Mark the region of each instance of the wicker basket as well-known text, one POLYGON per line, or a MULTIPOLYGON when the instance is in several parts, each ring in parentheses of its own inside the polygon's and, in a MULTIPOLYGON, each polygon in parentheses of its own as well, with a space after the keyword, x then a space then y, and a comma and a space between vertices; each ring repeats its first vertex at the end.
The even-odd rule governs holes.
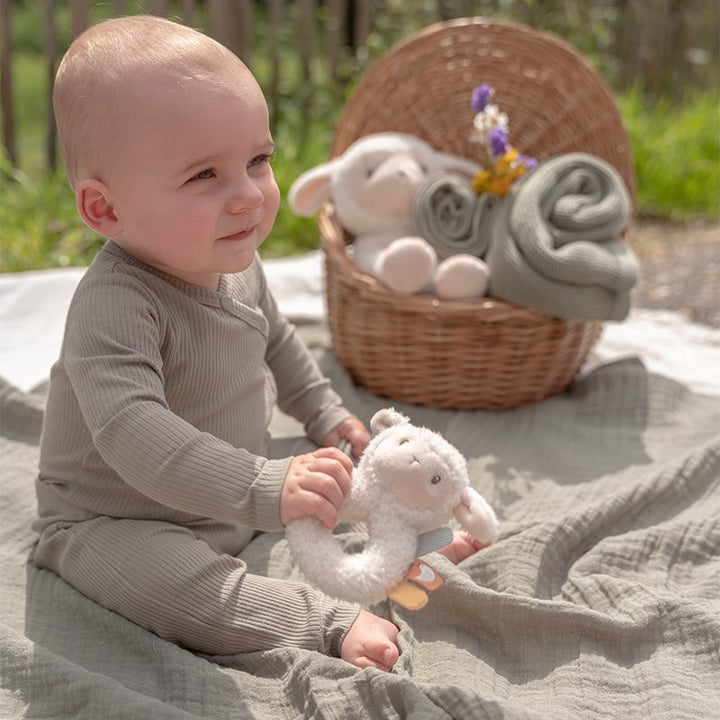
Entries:
MULTIPOLYGON (((510 118, 512 143, 522 152, 540 159, 577 150, 597 155, 616 167, 634 196, 634 174, 628 137, 613 99, 605 83, 577 51, 559 38, 521 25, 472 18, 431 25, 390 49, 368 69, 344 109, 332 140, 331 156, 341 153, 360 136, 383 131, 409 132, 444 151, 471 158, 477 153, 469 139, 473 116, 470 99, 473 88, 484 81, 496 89, 495 101, 510 118)), ((444 300, 428 295, 404 296, 388 291, 380 282, 359 270, 345 252, 351 240, 338 223, 329 204, 320 213, 319 226, 326 263, 328 321, 335 353, 357 383, 374 393, 394 400, 435 407, 497 410, 532 403, 562 391, 569 385, 600 335, 601 323, 561 320, 491 298, 470 301, 444 300)))

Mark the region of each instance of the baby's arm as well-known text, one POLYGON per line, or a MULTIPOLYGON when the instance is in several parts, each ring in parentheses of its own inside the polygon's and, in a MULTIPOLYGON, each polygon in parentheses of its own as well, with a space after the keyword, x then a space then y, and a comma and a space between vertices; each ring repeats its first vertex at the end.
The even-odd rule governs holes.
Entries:
POLYGON ((453 532, 453 541, 449 544, 437 550, 438 553, 444 556, 454 564, 460 563, 486 546, 475 538, 464 532, 458 531, 453 532))
POLYGON ((390 670, 395 664, 399 656, 399 649, 396 641, 398 629, 395 625, 362 609, 348 631, 342 643, 341 650, 342 659, 360 668, 373 667, 383 670, 390 670))
MULTIPOLYGON (((329 435, 351 418, 351 413, 343 406, 342 399, 332 388, 329 379, 325 377, 307 346, 299 336, 294 326, 281 314, 261 272, 260 279, 263 285, 263 292, 259 304, 269 324, 268 346, 265 359, 274 377, 277 388, 277 402, 280 410, 301 422, 309 438, 316 444, 322 446, 337 446, 338 442, 326 441, 329 435)), ((362 441, 349 438, 358 452, 364 447, 362 441)), ((358 419, 352 419, 355 423, 362 425, 358 419)), ((257 270, 262 271, 258 263, 257 270)))

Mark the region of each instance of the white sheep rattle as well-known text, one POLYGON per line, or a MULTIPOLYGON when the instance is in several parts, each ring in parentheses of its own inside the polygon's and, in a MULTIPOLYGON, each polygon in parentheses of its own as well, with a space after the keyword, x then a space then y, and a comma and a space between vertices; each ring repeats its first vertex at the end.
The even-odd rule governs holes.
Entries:
POLYGON ((368 538, 363 551, 347 554, 334 535, 311 515, 287 523, 286 534, 292 554, 305 578, 325 593, 339 599, 369 605, 384 599, 388 591, 402 581, 418 553, 418 536, 443 525, 453 516, 468 533, 485 545, 492 543, 498 536, 498 522, 492 508, 470 485, 466 461, 460 452, 443 437, 430 429, 412 425, 407 417, 391 408, 379 410, 373 417, 370 425, 374 436, 365 450, 353 475, 353 485, 340 511, 339 519, 344 522, 362 522, 367 526, 368 538))

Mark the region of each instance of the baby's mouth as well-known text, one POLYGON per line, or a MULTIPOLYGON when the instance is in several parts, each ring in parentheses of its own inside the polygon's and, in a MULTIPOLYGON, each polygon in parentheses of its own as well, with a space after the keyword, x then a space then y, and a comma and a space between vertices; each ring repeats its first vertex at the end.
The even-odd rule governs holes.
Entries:
POLYGON ((246 239, 253 231, 255 226, 252 226, 243 230, 218 238, 219 241, 240 241, 246 239))

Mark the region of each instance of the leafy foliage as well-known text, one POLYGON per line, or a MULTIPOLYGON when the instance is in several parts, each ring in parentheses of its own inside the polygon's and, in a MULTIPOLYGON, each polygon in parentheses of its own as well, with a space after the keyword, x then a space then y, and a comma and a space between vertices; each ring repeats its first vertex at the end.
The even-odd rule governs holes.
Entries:
MULTIPOLYGON (((13 14, 13 74, 21 169, 13 168, 6 156, 0 157, 0 272, 55 266, 88 264, 102 242, 78 218, 72 193, 60 170, 52 174, 45 169, 46 120, 48 112, 47 66, 42 54, 42 3, 16 2, 13 14)), ((718 93, 715 62, 696 63, 699 51, 693 54, 695 81, 658 97, 642 78, 629 91, 616 91, 620 108, 631 138, 638 181, 638 214, 679 221, 720 217, 720 134, 718 120, 718 93)), ((312 81, 307 82, 293 52, 283 52, 279 85, 268 92, 276 149, 274 169, 283 197, 298 174, 325 160, 336 119, 355 82, 373 60, 394 43, 418 29, 448 16, 441 13, 455 3, 415 0, 410 11, 405 0, 385 0, 363 48, 343 48, 332 79, 323 38, 318 34, 308 70, 312 81)), ((627 76, 618 47, 640 17, 620 16, 631 7, 624 3, 571 0, 475 0, 475 13, 496 19, 515 20, 561 35, 582 51, 614 88, 624 87, 627 76)), ((304 252, 319 245, 315 220, 296 217, 283 201, 274 231, 261 249, 266 257, 304 252)), ((291 48, 297 41, 297 4, 288 3, 286 17, 278 37, 284 48, 291 48)), ((70 37, 68 8, 64 2, 55 4, 59 52, 66 47, 70 37)), ((255 51, 251 67, 266 89, 272 73, 270 54, 255 51)), ((262 3, 255 5, 254 32, 260 48, 271 40, 262 3)), ((695 0, 686 3, 697 29, 712 25, 712 10, 695 0)), ((91 3, 92 23, 112 13, 112 3, 91 3)), ((647 37, 646 46, 667 50, 647 37)), ((321 18, 328 8, 322 3, 317 7, 321 18)), ((177 15, 179 4, 173 2, 170 9, 177 15)))

